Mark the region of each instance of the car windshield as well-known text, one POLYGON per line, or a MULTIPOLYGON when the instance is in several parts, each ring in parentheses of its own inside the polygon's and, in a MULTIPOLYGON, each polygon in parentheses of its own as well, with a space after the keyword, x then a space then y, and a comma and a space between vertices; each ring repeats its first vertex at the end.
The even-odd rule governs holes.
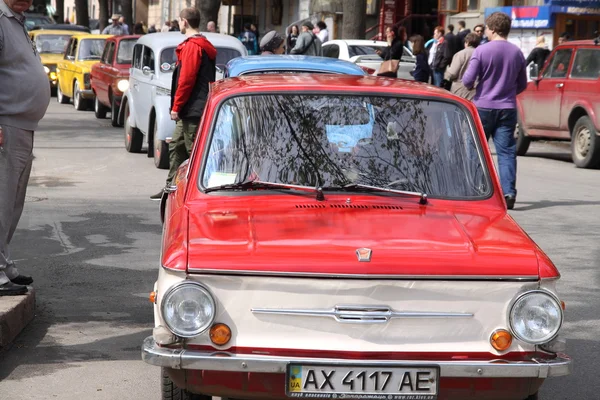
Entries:
POLYGON ((100 60, 102 56, 105 42, 105 39, 81 39, 80 42, 78 56, 78 60, 100 60))
MULTIPOLYGON (((175 52, 175 46, 170 48, 166 48, 161 52, 160 63, 160 68, 161 72, 171 72, 175 68, 175 64, 177 60, 175 52)), ((225 65, 232 59, 241 56, 241 54, 238 50, 224 47, 216 47, 217 53, 216 65, 225 65)))
POLYGON ((131 64, 133 56, 133 50, 136 43, 138 39, 130 39, 126 40, 120 40, 117 55, 117 64, 131 64))
POLYGON ((383 50, 387 47, 385 46, 375 46, 377 45, 369 46, 362 45, 360 46, 348 46, 349 55, 350 57, 361 56, 369 55, 370 56, 375 56, 379 57, 376 52, 376 50, 383 50))
POLYGON ((204 188, 255 180, 265 182, 335 189, 346 185, 357 184, 391 189, 424 192, 433 197, 452 198, 482 198, 491 192, 489 175, 469 117, 463 108, 452 103, 430 100, 394 97, 313 95, 299 93, 295 94, 242 96, 229 99, 222 104, 216 117, 200 182, 204 188))
POLYGON ((66 47, 71 36, 67 34, 56 35, 52 34, 46 34, 42 35, 38 35, 35 39, 35 44, 38 51, 40 53, 63 54, 66 47))

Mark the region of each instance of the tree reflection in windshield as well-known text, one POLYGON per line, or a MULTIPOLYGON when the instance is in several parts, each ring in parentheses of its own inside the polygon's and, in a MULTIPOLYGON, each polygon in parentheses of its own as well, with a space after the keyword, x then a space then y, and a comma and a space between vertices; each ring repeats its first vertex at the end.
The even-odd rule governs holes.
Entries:
POLYGON ((387 97, 353 96, 338 96, 295 94, 242 96, 227 100, 220 109, 211 140, 208 159, 202 178, 202 186, 209 187, 251 180, 306 186, 338 187, 349 184, 358 184, 402 190, 422 191, 431 196, 456 198, 481 197, 489 193, 490 187, 487 170, 482 163, 481 151, 475 144, 474 134, 465 111, 454 104, 427 100, 387 97))
POLYGON ((71 35, 38 35, 35 39, 35 44, 37 49, 39 53, 45 53, 60 54, 64 53, 67 44, 70 39, 71 35))
POLYGON ((105 42, 105 39, 81 39, 80 42, 78 56, 78 60, 100 60, 102 56, 105 42))

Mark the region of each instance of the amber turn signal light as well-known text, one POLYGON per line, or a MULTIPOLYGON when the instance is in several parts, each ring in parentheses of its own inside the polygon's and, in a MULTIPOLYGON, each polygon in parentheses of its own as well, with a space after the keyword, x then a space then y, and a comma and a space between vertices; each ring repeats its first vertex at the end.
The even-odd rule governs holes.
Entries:
POLYGON ((217 323, 212 326, 209 333, 210 338, 213 343, 220 346, 227 344, 231 338, 231 329, 225 324, 221 323, 217 323))
POLYGON ((490 341, 491 345, 498 351, 505 351, 511 346, 512 342, 512 337, 511 333, 504 329, 500 329, 495 331, 491 336, 490 341))
POLYGON ((155 303, 156 299, 156 291, 155 293, 154 291, 150 293, 149 298, 149 299, 151 303, 155 303))

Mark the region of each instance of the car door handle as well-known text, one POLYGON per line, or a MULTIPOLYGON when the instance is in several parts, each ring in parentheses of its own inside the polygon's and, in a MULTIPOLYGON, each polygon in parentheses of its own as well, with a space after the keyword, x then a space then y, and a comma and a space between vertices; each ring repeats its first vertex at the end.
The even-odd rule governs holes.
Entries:
POLYGON ((562 88, 564 85, 564 83, 558 83, 557 85, 556 83, 556 88, 562 88))

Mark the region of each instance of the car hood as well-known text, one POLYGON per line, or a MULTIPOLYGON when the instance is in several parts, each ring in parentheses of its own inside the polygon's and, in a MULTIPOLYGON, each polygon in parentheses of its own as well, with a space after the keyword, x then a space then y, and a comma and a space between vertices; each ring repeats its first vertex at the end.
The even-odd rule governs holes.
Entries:
POLYGON ((42 53, 40 55, 42 63, 43 64, 56 64, 62 60, 63 60, 64 56, 63 54, 62 54, 61 54, 42 53))
POLYGON ((539 273, 536 245, 505 212, 497 210, 473 212, 438 210, 431 206, 404 208, 389 205, 331 204, 300 204, 281 209, 233 208, 224 204, 218 209, 206 210, 205 206, 191 207, 189 213, 188 250, 188 272, 201 272, 207 270, 282 273, 350 275, 460 276, 479 277, 538 277, 539 273), (357 249, 371 249, 371 261, 358 261, 357 249))

